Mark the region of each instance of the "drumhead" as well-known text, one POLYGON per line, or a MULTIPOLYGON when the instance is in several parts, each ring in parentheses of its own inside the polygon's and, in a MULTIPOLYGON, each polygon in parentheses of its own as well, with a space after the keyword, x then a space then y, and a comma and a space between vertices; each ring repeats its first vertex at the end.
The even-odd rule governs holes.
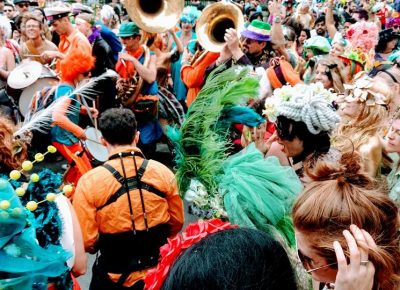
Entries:
POLYGON ((44 87, 57 85, 59 79, 46 77, 47 78, 40 78, 34 83, 28 87, 24 89, 23 90, 19 100, 19 106, 21 113, 25 116, 29 111, 30 105, 33 97, 37 91, 41 91, 44 87))
POLYGON ((91 155, 95 159, 100 162, 104 162, 108 160, 108 151, 106 147, 104 145, 100 144, 101 140, 101 132, 95 128, 91 127, 89 127, 85 130, 85 134, 87 138, 88 139, 83 142, 86 149, 91 155), (93 142, 92 140, 96 141, 98 142, 93 142))

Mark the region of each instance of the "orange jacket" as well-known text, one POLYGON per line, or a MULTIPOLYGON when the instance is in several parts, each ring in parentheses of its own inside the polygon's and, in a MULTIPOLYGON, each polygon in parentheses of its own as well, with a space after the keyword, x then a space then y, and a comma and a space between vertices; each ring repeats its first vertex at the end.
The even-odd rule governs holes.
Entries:
POLYGON ((217 59, 219 57, 219 53, 209 52, 204 56, 204 58, 200 60, 198 64, 194 67, 190 65, 186 65, 182 66, 181 71, 181 78, 183 82, 187 87, 188 89, 186 102, 188 107, 194 101, 202 87, 204 83, 204 77, 207 67, 214 63, 217 59))
MULTIPOLYGON (((75 29, 69 36, 61 35, 60 38, 60 42, 58 47, 60 52, 64 54, 68 54, 73 50, 77 50, 81 52, 91 56, 92 54, 92 48, 87 38, 77 29, 75 29)), ((57 70, 59 73, 60 69, 60 60, 61 62, 60 58, 57 62, 57 70)))
MULTIPOLYGON (((129 209, 127 195, 123 195, 114 202, 98 211, 97 209, 106 203, 109 198, 122 186, 105 167, 100 166, 88 172, 80 178, 73 197, 73 204, 80 222, 86 251, 93 252, 98 238, 99 232, 108 234, 126 232, 132 230, 132 224, 129 209)), ((183 203, 178 193, 177 185, 174 174, 164 165, 151 159, 141 180, 166 194, 164 198, 143 189, 143 193, 149 228, 166 223, 170 226, 171 236, 175 236, 182 228, 184 221, 183 203)), ((144 219, 139 192, 137 189, 130 192, 136 230, 145 230, 144 219)), ((125 282, 124 286, 130 286, 146 276, 147 270, 132 273, 125 282)), ((131 177, 136 175, 132 157, 123 158, 127 178, 131 177)), ((106 162, 123 175, 119 158, 106 162)), ((141 151, 135 147, 124 147, 109 153, 113 155, 122 152, 141 151)), ((121 274, 108 274, 112 280, 117 281, 121 274)), ((142 157, 136 157, 137 166, 139 169, 143 161, 142 157)))

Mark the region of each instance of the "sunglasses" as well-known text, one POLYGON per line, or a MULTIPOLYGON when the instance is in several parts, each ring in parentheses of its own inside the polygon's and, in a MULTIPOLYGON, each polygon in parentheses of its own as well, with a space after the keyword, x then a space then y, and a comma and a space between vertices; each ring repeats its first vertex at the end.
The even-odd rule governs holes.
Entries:
POLYGON ((337 265, 337 262, 332 263, 322 266, 314 268, 312 268, 312 266, 313 260, 309 257, 303 254, 299 249, 297 243, 297 239, 296 241, 297 257, 302 264, 307 273, 311 273, 318 270, 330 267, 334 265, 337 265))
POLYGON ((26 7, 30 7, 30 4, 28 3, 20 3, 16 5, 20 8, 26 7))
POLYGON ((395 29, 399 29, 400 27, 399 25, 395 25, 391 28, 395 29))
POLYGON ((249 45, 258 41, 248 38, 243 38, 242 42, 244 43, 242 44, 249 44, 249 45))

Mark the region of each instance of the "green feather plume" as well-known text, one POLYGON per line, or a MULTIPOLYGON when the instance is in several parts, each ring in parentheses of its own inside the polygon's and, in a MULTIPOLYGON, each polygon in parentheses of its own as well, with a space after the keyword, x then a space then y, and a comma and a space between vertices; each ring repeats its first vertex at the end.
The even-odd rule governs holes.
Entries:
POLYGON ((223 162, 227 157, 227 150, 230 146, 228 142, 229 126, 226 122, 219 122, 222 112, 224 108, 245 103, 250 99, 258 97, 259 83, 258 79, 249 76, 249 69, 241 69, 237 67, 233 67, 222 72, 224 68, 214 71, 208 78, 203 88, 189 109, 185 120, 178 133, 177 129, 172 128, 168 128, 167 134, 174 144, 176 151, 176 176, 180 193, 183 197, 187 190, 192 179, 196 179, 203 184, 209 194, 215 194, 218 189, 216 178, 222 171, 223 162))

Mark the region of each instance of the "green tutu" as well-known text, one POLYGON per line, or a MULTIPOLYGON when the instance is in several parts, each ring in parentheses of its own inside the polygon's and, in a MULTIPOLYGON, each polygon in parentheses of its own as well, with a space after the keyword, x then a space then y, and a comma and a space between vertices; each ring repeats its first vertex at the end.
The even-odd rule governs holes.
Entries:
POLYGON ((219 191, 223 198, 224 207, 231 223, 239 225, 243 227, 254 228, 268 232, 274 235, 281 234, 290 247, 294 247, 295 243, 293 226, 291 221, 290 214, 292 205, 295 199, 302 189, 302 185, 295 172, 290 166, 281 166, 277 158, 275 157, 264 158, 260 151, 256 149, 253 142, 243 151, 229 158, 224 164, 224 172, 219 181, 219 191))

